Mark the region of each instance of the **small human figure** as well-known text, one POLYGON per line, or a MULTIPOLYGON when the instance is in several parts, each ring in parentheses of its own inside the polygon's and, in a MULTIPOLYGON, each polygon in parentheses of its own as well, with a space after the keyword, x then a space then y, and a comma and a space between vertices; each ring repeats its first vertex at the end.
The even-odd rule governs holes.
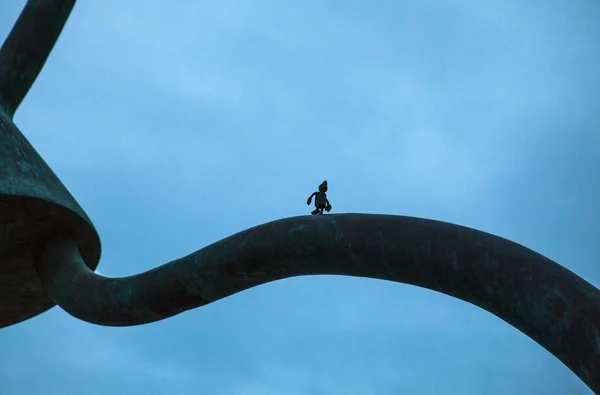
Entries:
POLYGON ((313 197, 315 197, 315 210, 310 213, 313 215, 324 215, 324 210, 328 212, 330 211, 332 207, 327 198, 326 193, 328 189, 327 181, 326 180, 318 186, 318 191, 311 194, 307 201, 307 205, 310 205, 313 197))

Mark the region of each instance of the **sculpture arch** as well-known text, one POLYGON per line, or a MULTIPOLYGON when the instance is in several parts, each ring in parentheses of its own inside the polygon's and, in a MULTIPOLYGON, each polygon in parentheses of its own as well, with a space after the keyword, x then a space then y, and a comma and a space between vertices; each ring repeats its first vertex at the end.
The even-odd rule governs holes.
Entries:
POLYGON ((563 267, 533 251, 503 238, 469 228, 437 221, 401 216, 357 214, 337 214, 322 216, 303 216, 275 221, 240 232, 185 257, 138 275, 115 279, 97 275, 86 266, 73 242, 67 237, 49 241, 40 253, 39 276, 56 303, 75 317, 95 324, 116 326, 145 324, 163 319, 265 283, 295 276, 326 274, 367 277, 415 285, 450 295, 485 309, 524 333, 558 358, 589 385, 597 385, 600 378, 600 292, 592 285, 563 267))
POLYGON ((0 262, 0 327, 11 325, 38 314, 57 304, 77 318, 101 325, 124 326, 155 322, 261 284, 289 277, 318 274, 360 276, 411 284, 451 295, 485 309, 520 330, 558 358, 594 391, 600 394, 600 291, 582 278, 538 253, 503 238, 469 228, 442 222, 404 216, 348 214, 287 218, 255 227, 228 237, 187 256, 138 275, 122 278, 106 278, 93 272, 100 258, 100 242, 96 231, 84 211, 13 123, 13 115, 40 71, 74 4, 74 0, 33 0, 28 2, 0 52, 0 262))

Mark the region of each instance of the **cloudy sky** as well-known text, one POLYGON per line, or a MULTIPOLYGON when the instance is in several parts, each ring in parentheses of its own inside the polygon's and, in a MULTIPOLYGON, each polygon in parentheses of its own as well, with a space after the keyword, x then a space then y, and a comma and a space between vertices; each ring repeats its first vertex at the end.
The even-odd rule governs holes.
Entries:
MULTIPOLYGON (((111 276, 132 275, 185 255, 240 230, 275 219, 310 213, 305 200, 324 178, 329 181, 333 211, 411 215, 452 222, 501 235, 540 252, 600 287, 600 72, 600 5, 596 0, 527 2, 501 0, 335 1, 216 0, 212 1, 105 0, 78 2, 51 58, 17 113, 15 122, 86 210, 100 233, 104 249, 98 272, 111 276)), ((410 286, 365 279, 323 276, 291 279, 261 286, 159 323, 133 328, 107 328, 84 323, 56 308, 33 319, 0 331, 0 391, 2 395, 139 394, 284 395, 459 394, 591 394, 575 375, 540 346, 493 315, 450 297, 410 286)), ((0 36, 5 38, 25 1, 0 1, 0 36)))

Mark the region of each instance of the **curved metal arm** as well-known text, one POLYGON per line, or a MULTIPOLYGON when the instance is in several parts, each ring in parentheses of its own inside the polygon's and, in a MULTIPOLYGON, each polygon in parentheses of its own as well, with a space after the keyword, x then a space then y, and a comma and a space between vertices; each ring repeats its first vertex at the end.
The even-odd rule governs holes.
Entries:
POLYGON ((53 240, 41 251, 38 262, 38 274, 54 301, 73 316, 92 323, 110 326, 138 325, 163 319, 264 283, 294 276, 328 274, 368 277, 405 283, 431 289, 463 300, 485 309, 523 332, 563 362, 596 392, 600 391, 600 291, 570 271, 533 251, 500 237, 448 223, 401 216, 345 214, 289 218, 254 227, 217 242, 197 252, 139 275, 114 279, 96 275, 83 262, 75 245, 69 239, 53 240))
POLYGON ((533 251, 496 236, 447 223, 407 217, 351 214, 289 218, 252 228, 215 243, 193 254, 136 276, 112 279, 97 275, 92 271, 99 259, 100 245, 95 229, 81 208, 9 119, 13 115, 40 72, 74 5, 75 0, 29 0, 0 52, 0 153, 4 162, 0 182, 0 255, 3 265, 0 288, 4 293, 0 301, 1 325, 9 325, 46 310, 51 304, 43 290, 38 287, 39 279, 52 299, 73 316, 95 324, 115 326, 137 325, 160 320, 270 281, 301 275, 330 274, 369 277, 411 284, 445 293, 483 308, 522 331, 562 361, 596 393, 600 393, 600 291, 573 273, 533 251), (73 241, 66 237, 48 241, 32 256, 30 248, 49 234, 58 231, 77 236, 73 241))
POLYGON ((75 0, 29 0, 0 50, 0 103, 6 112, 11 118, 38 76, 62 30, 75 3, 75 0))

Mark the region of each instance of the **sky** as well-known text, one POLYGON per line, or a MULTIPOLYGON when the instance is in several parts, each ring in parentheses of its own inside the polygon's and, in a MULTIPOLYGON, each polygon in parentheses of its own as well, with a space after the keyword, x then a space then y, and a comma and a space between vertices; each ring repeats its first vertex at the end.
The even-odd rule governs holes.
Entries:
MULTIPOLYGON (((311 213, 305 199, 326 179, 333 213, 355 212, 406 215, 452 222, 503 236, 544 254, 600 288, 600 72, 600 30, 598 1, 422 0, 418 2, 229 0, 211 1, 105 0, 78 2, 47 64, 14 117, 17 125, 87 212, 100 234, 104 249, 98 272, 111 277, 136 274, 185 255, 239 231, 272 220, 311 213)), ((0 395, 141 394, 284 395, 592 394, 563 364, 528 337, 491 314, 457 299, 413 286, 362 278, 316 276, 283 280, 261 286, 157 323, 129 328, 102 327, 79 321, 57 307, 28 321, 0 330, 0 395)), ((6 37, 25 1, 1 1, 0 6, 0 37, 6 37)))

